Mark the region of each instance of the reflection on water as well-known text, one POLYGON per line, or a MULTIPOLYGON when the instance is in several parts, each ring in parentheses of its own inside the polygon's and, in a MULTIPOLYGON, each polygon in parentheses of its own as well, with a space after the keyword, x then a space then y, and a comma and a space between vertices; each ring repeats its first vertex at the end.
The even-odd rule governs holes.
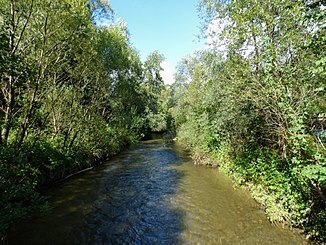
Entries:
POLYGON ((9 236, 9 244, 305 244, 306 242, 302 237, 288 230, 279 228, 270 224, 267 220, 262 211, 258 209, 256 203, 241 191, 233 190, 231 181, 215 170, 195 166, 182 150, 170 145, 166 146, 159 140, 143 142, 137 146, 125 152, 113 160, 95 169, 75 176, 58 186, 47 191, 46 195, 53 208, 52 212, 47 215, 36 217, 13 230, 9 236))

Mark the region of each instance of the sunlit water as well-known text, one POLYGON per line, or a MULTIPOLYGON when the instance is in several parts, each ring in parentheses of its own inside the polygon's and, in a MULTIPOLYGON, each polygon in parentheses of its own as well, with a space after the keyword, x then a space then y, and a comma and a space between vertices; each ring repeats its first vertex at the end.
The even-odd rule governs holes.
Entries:
POLYGON ((258 209, 257 205, 245 192, 234 189, 230 180, 216 170, 203 167, 194 166, 187 154, 173 145, 164 145, 161 140, 143 142, 125 152, 118 157, 97 168, 75 176, 57 186, 46 191, 46 196, 53 208, 48 215, 40 215, 18 226, 8 236, 9 244, 292 244, 307 244, 302 236, 292 231, 275 226, 269 223, 262 211, 258 209))

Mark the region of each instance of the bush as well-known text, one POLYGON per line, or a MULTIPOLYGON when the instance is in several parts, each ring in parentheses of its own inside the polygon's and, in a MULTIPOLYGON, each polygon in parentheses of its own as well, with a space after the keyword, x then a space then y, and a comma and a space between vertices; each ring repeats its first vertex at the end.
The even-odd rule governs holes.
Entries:
POLYGON ((32 163, 28 161, 29 152, 22 151, 17 154, 17 150, 9 147, 0 147, 0 200, 1 198, 0 207, 0 236, 4 236, 6 230, 16 222, 25 218, 33 211, 44 207, 44 204, 41 200, 39 195, 35 190, 40 173, 38 169, 34 167, 32 163))

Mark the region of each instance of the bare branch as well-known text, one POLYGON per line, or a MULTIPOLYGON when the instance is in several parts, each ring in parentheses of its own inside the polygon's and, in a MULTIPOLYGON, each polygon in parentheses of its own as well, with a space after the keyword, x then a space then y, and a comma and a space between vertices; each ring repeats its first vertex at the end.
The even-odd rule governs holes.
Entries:
MULTIPOLYGON (((29 10, 29 14, 25 21, 23 28, 19 36, 15 46, 12 49, 11 54, 13 55, 15 53, 22 38, 26 28, 28 24, 33 11, 34 0, 32 0, 32 2, 29 10)), ((12 44, 13 46, 13 43, 12 44)))

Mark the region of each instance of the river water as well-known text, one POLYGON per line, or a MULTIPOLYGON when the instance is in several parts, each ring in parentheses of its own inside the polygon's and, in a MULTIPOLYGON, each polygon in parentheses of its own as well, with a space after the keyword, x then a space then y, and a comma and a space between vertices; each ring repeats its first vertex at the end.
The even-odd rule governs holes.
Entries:
POLYGON ((301 234, 270 224, 264 214, 253 200, 243 191, 234 189, 231 181, 217 170, 195 166, 191 160, 183 150, 174 145, 166 145, 160 140, 151 140, 142 142, 126 151, 107 163, 91 170, 77 175, 46 191, 46 197, 53 208, 51 212, 45 215, 37 215, 30 220, 16 227, 10 234, 8 238, 9 244, 251 244, 308 244, 301 234))

